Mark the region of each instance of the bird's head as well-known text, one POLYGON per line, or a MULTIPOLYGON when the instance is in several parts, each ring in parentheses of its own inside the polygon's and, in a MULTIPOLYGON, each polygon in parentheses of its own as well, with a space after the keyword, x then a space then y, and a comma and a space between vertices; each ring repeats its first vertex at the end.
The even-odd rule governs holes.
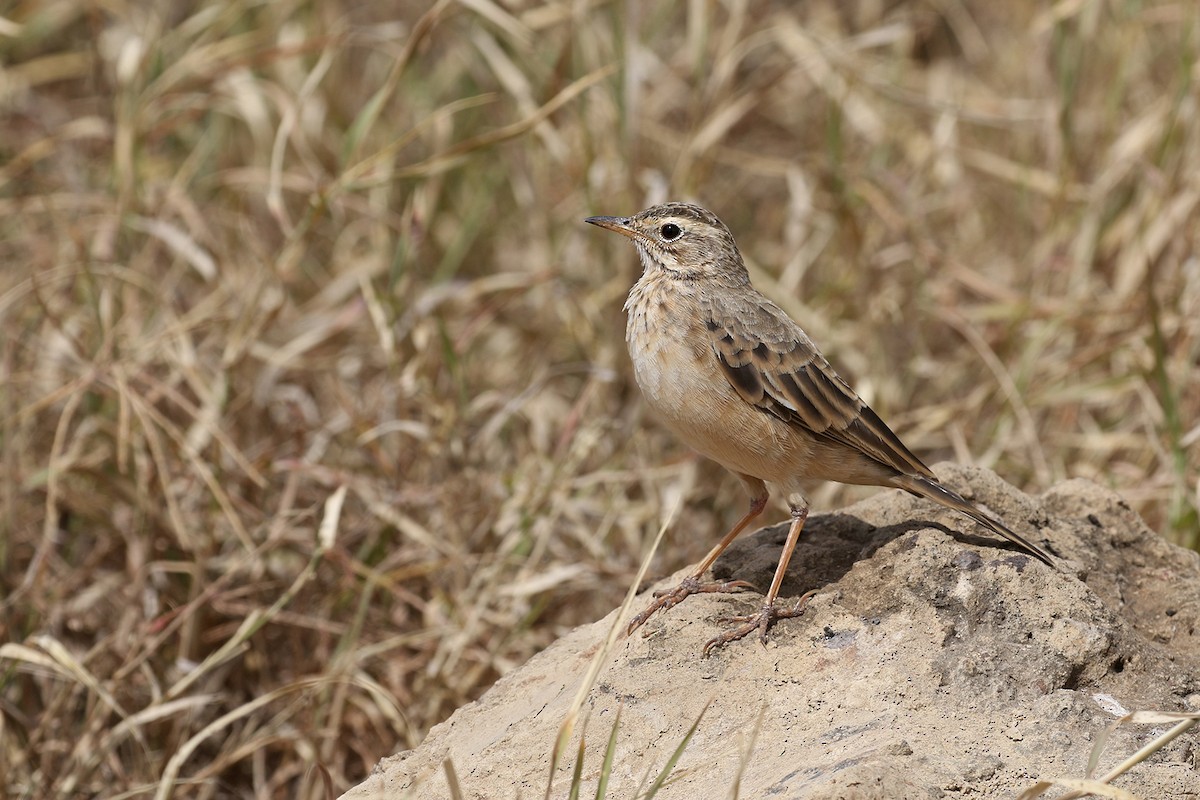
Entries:
POLYGON ((660 269, 671 277, 683 280, 712 280, 739 285, 749 282, 749 277, 733 237, 727 227, 711 212, 695 204, 675 202, 652 207, 630 217, 597 216, 586 218, 586 222, 618 233, 631 239, 638 251, 646 274, 660 269))

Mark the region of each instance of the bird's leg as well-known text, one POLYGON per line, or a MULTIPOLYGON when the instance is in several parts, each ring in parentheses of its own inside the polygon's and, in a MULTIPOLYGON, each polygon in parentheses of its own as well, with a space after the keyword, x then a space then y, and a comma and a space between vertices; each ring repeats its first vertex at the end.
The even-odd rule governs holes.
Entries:
POLYGON ((742 638, 754 630, 759 630, 761 641, 766 644, 768 627, 777 619, 796 617, 802 614, 808 601, 815 592, 805 593, 792 608, 781 608, 774 605, 777 595, 809 511, 807 503, 791 504, 792 522, 769 590, 759 611, 754 614, 731 618, 727 621, 741 624, 708 641, 703 648, 703 654, 706 658, 714 648, 742 638))
POLYGON ((730 592, 743 588, 754 588, 752 584, 739 580, 723 582, 702 583, 701 578, 719 556, 755 518, 761 514, 767 503, 769 494, 763 482, 749 476, 741 475, 743 481, 751 491, 752 497, 748 511, 705 557, 695 572, 670 590, 655 592, 655 599, 650 605, 631 620, 626 630, 626 635, 630 634, 649 619, 658 610, 671 608, 693 593, 730 592))

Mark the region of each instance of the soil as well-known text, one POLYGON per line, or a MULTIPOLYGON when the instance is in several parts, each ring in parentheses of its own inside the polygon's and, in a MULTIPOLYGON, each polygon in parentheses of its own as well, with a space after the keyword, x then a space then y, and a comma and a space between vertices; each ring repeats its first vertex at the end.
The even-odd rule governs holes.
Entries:
MULTIPOLYGON (((584 704, 587 726, 579 725, 553 777, 549 797, 567 798, 581 735, 586 738, 581 797, 594 797, 608 738, 616 726, 616 748, 606 797, 634 798, 651 783, 700 720, 658 798, 1011 798, 1043 778, 1084 778, 1094 741, 1128 710, 1200 711, 1200 554, 1172 546, 1147 527, 1116 494, 1083 480, 1067 481, 1038 496, 1024 495, 988 471, 938 465, 943 479, 1065 559, 1060 573, 1014 550, 967 519, 900 492, 885 492, 839 512, 810 517, 780 596, 818 590, 803 616, 774 624, 766 647, 752 636, 700 657, 704 643, 722 629, 722 618, 754 610, 762 599, 753 592, 699 595, 654 616, 638 634, 619 640, 584 704)), ((450 797, 444 762, 450 759, 465 798, 545 797, 555 738, 591 660, 614 623, 616 612, 595 623, 577 628, 432 730, 420 747, 390 757, 346 797, 450 797)), ((1113 783, 1146 800, 1200 797, 1200 738, 1194 728, 1113 783)), ((768 586, 786 531, 785 523, 740 539, 714 566, 713 574, 768 586)), ((1109 737, 1096 774, 1105 772, 1171 726, 1121 725, 1109 737)))

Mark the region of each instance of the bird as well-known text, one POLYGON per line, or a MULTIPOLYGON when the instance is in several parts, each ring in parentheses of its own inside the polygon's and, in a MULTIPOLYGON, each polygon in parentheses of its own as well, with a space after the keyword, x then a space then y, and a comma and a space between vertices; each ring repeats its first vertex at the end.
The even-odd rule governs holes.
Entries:
POLYGON ((790 511, 791 525, 770 586, 758 612, 728 619, 736 625, 705 643, 703 656, 758 629, 761 643, 767 643, 767 631, 776 620, 801 615, 813 591, 802 596, 791 608, 777 601, 778 591, 810 510, 803 485, 816 480, 897 488, 960 512, 1054 569, 1052 556, 941 482, 835 371, 813 341, 786 312, 755 289, 731 231, 714 213, 694 203, 668 202, 627 217, 591 216, 585 222, 630 238, 640 257, 643 272, 628 294, 626 340, 636 381, 645 399, 670 430, 692 448, 738 476, 751 498, 747 512, 676 587, 662 592, 625 628, 628 636, 658 611, 673 607, 694 593, 735 591, 754 587, 746 581, 703 582, 704 575, 720 554, 765 510, 770 494, 768 483, 780 489, 790 511))

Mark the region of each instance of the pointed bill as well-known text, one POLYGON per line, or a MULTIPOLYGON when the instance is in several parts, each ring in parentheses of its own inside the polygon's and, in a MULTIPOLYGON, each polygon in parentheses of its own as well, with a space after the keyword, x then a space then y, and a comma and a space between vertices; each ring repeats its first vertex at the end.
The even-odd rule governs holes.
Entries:
POLYGON ((631 224, 631 220, 625 217, 603 216, 594 216, 584 219, 585 222, 623 235, 632 238, 635 234, 631 224))

